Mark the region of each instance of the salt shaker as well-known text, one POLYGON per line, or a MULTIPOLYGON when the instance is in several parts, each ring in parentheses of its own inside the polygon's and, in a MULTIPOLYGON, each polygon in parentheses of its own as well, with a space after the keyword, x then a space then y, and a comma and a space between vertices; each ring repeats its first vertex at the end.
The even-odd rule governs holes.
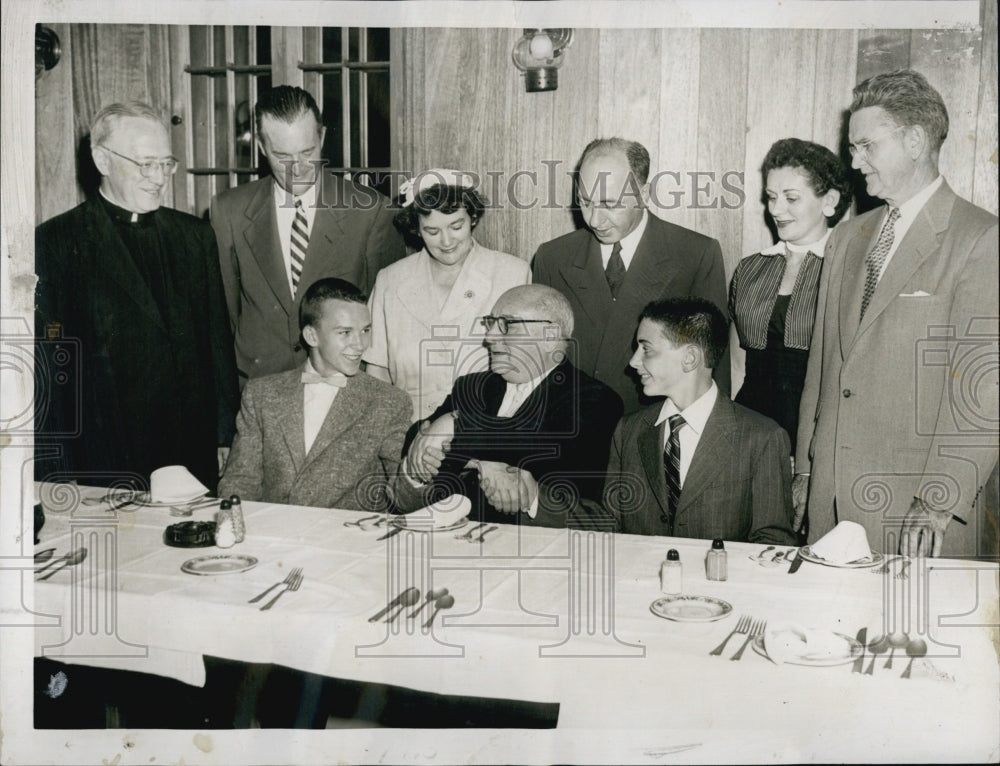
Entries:
POLYGON ((236 542, 235 525, 234 527, 231 503, 227 500, 223 500, 220 504, 219 510, 216 514, 216 520, 215 543, 217 547, 224 548, 232 547, 236 542))
POLYGON ((660 571, 660 587, 662 593, 670 595, 677 595, 681 593, 682 575, 682 566, 677 549, 669 549, 665 559, 661 564, 660 571))
POLYGON ((236 543, 240 543, 244 541, 246 532, 245 522, 242 509, 241 501, 238 495, 231 496, 229 501, 231 505, 232 517, 236 543))
POLYGON ((727 553, 724 547, 723 539, 713 539, 712 545, 706 556, 706 575, 708 580, 723 581, 727 580, 728 573, 727 560, 727 553))

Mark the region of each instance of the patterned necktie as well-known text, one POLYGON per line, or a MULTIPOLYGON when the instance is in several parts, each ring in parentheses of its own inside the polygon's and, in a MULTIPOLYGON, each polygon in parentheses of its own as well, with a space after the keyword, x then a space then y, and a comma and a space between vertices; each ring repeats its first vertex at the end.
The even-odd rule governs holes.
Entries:
POLYGON ((668 515, 661 515, 661 520, 668 524, 668 531, 672 533, 675 514, 681 489, 680 476, 680 458, 681 454, 679 436, 679 430, 687 423, 679 413, 668 417, 670 432, 663 458, 666 481, 668 492, 668 515))
POLYGON ((900 215, 899 208, 891 208, 877 240, 865 261, 866 275, 860 313, 860 318, 863 318, 878 282, 880 273, 894 241, 894 226, 900 215))
POLYGON ((626 269, 621 254, 621 247, 620 242, 616 242, 613 246, 612 252, 606 268, 606 277, 613 299, 616 299, 618 292, 626 274, 626 269))
POLYGON ((308 222, 300 199, 295 201, 296 211, 292 226, 290 241, 291 271, 293 294, 297 291, 298 285, 302 274, 309 238, 308 222))

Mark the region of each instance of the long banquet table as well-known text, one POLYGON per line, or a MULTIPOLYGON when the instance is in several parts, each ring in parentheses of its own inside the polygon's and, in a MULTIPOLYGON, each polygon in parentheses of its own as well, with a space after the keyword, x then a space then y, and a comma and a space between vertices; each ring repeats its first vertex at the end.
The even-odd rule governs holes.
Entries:
MULTIPOLYGON (((706 581, 703 562, 709 541, 622 535, 504 525, 480 543, 455 539, 464 529, 433 534, 408 531, 380 541, 386 527, 344 526, 364 513, 244 502, 247 538, 231 549, 181 549, 163 545, 164 527, 182 520, 162 508, 124 508, 114 511, 79 500, 103 496, 103 489, 45 485, 37 489, 47 513, 37 549, 88 547, 87 559, 34 586, 34 611, 48 616, 35 631, 35 654, 69 662, 151 672, 199 685, 204 682, 203 655, 276 664, 326 676, 402 686, 435 693, 560 703, 558 729, 579 733, 580 752, 558 755, 565 761, 607 761, 610 747, 622 762, 799 761, 995 761, 1000 753, 1000 670, 997 647, 997 564, 951 560, 914 560, 906 580, 861 569, 838 569, 807 563, 795 574, 750 560, 766 546, 728 543, 728 581, 706 581), (735 635, 721 657, 708 654, 733 630, 740 615, 837 631, 853 637, 864 626, 870 637, 896 629, 926 638, 930 651, 907 680, 900 677, 908 658, 899 651, 889 671, 882 654, 872 675, 853 673, 851 665, 828 667, 779 666, 749 647, 740 661, 731 660, 744 638, 735 635), (684 593, 717 597, 733 604, 732 614, 716 622, 678 623, 656 617, 649 606, 659 595, 658 566, 671 546, 681 553, 684 593), (415 620, 369 623, 368 618, 408 584, 426 591, 446 586, 456 601, 425 632, 415 620), (254 556, 260 563, 243 573, 196 577, 180 570, 187 559, 216 553, 254 556), (269 612, 247 600, 285 578, 291 567, 303 568, 302 588, 284 595, 269 612)), ((195 510, 193 520, 210 520, 214 509, 195 510)))

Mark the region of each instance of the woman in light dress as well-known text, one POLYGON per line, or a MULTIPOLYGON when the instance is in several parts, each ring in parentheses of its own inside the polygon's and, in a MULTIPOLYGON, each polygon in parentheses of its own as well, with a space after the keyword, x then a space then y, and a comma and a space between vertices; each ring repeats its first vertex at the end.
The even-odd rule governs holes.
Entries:
POLYGON ((441 169, 426 171, 400 187, 399 209, 394 222, 407 238, 423 246, 421 250, 379 271, 369 302, 372 318, 372 344, 364 356, 368 374, 390 382, 409 393, 414 403, 413 420, 425 419, 444 401, 457 377, 486 369, 488 365, 480 317, 487 315, 500 295, 512 287, 530 283, 530 267, 526 261, 509 254, 491 250, 476 242, 473 233, 485 210, 486 202, 474 187, 470 174, 441 169))

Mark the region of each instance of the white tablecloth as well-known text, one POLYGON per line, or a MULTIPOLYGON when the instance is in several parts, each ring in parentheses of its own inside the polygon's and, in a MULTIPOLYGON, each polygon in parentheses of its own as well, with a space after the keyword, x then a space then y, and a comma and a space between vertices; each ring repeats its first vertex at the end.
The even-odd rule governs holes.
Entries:
MULTIPOLYGON (((36 629, 36 652, 59 659, 171 675, 191 683, 204 682, 199 658, 206 654, 250 662, 271 662, 329 676, 398 685, 432 692, 560 703, 559 727, 583 731, 632 732, 634 754, 684 752, 684 760, 713 760, 724 737, 733 743, 733 759, 856 760, 858 737, 872 744, 879 760, 982 760, 1000 753, 996 565, 945 560, 915 561, 906 580, 806 563, 794 576, 785 567, 765 568, 748 558, 764 546, 728 543, 729 580, 706 581, 702 562, 709 542, 504 526, 479 545, 455 539, 457 532, 432 534, 406 532, 379 542, 383 529, 345 527, 343 522, 363 517, 355 512, 246 503, 247 541, 230 549, 177 549, 162 544, 163 528, 179 521, 163 509, 48 512, 39 547, 87 545, 88 559, 35 586, 35 611, 62 617, 61 625, 36 629), (919 662, 911 680, 898 678, 908 658, 898 655, 890 672, 882 655, 872 676, 851 673, 851 665, 821 668, 774 664, 749 648, 740 662, 729 661, 743 639, 734 637, 721 657, 708 656, 744 614, 772 622, 789 620, 850 635, 867 626, 869 638, 895 628, 927 639, 930 664, 919 662), (734 613, 718 622, 684 624, 658 618, 648 608, 658 593, 658 565, 669 547, 678 548, 684 568, 684 593, 718 597, 732 604, 734 613), (439 615, 431 632, 404 618, 392 627, 366 619, 411 583, 422 591, 447 586, 456 606, 439 615), (260 563, 245 573, 202 577, 181 573, 181 564, 192 557, 225 553, 255 556, 260 563), (265 613, 246 601, 286 576, 291 567, 303 567, 304 582, 265 613)), ((211 519, 211 511, 195 511, 194 519, 211 519)))

